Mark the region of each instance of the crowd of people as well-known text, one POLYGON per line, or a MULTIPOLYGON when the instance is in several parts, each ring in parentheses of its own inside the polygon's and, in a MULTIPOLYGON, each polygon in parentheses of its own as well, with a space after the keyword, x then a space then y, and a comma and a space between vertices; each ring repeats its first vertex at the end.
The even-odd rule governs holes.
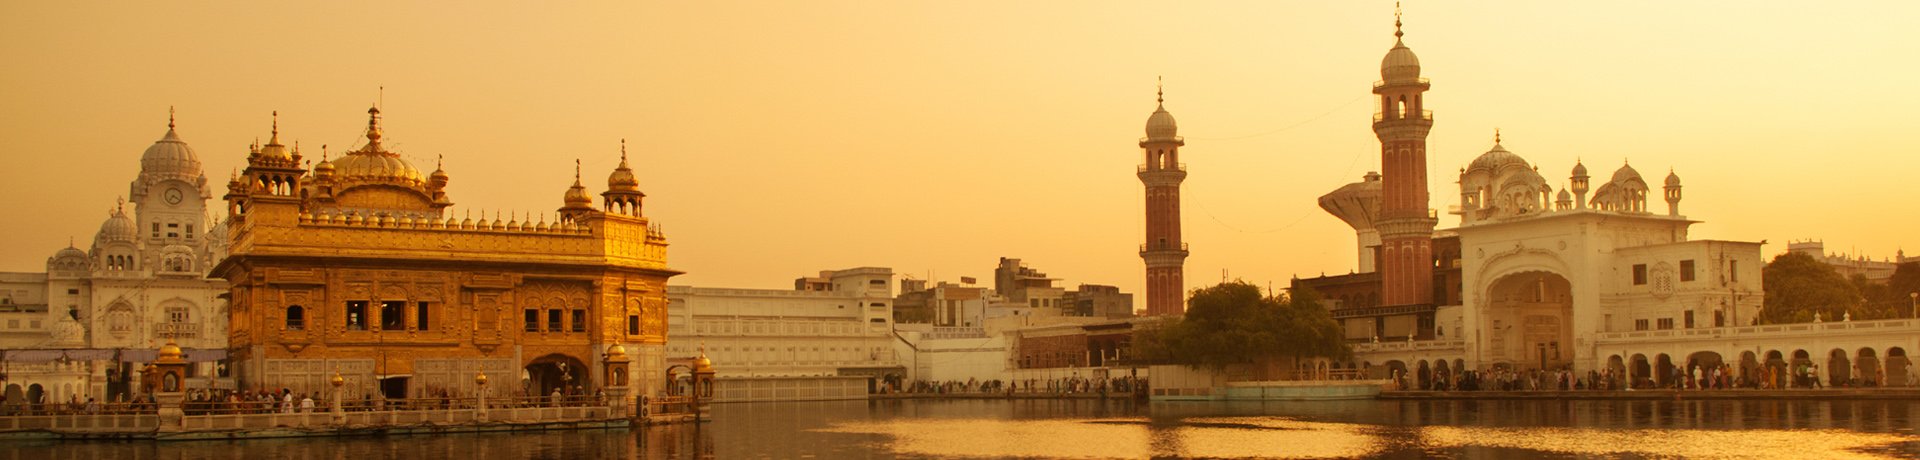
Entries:
POLYGON ((990 395, 1041 394, 1067 395, 1072 394, 1131 394, 1137 389, 1144 389, 1148 379, 1133 377, 1101 378, 1071 377, 1047 379, 983 380, 978 379, 938 381, 915 380, 901 387, 889 381, 879 391, 884 394, 898 393, 921 394, 986 394, 990 395))
MULTIPOLYGON (((1568 369, 1540 370, 1514 370, 1503 368, 1461 371, 1433 370, 1424 376, 1409 375, 1398 370, 1390 371, 1390 378, 1397 388, 1427 391, 1522 391, 1619 390, 1624 391, 1658 389, 1686 390, 1751 389, 1814 389, 1834 387, 1880 387, 1889 385, 1885 367, 1880 367, 1873 374, 1846 378, 1822 374, 1819 364, 1807 363, 1761 366, 1743 374, 1726 363, 1715 365, 1691 365, 1670 367, 1663 379, 1648 375, 1629 376, 1612 368, 1581 373, 1568 369)), ((1909 387, 1920 381, 1909 366, 1906 381, 1909 387)))

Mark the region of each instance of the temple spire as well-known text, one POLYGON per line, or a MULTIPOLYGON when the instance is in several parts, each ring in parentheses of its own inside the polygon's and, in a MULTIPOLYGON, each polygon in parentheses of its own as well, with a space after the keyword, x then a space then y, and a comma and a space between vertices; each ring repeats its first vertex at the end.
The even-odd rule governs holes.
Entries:
POLYGON ((169 106, 169 114, 168 127, 171 132, 175 127, 175 106, 169 106))
POLYGON ((1400 3, 1396 1, 1395 12, 1395 35, 1397 40, 1403 37, 1402 24, 1401 18, 1402 12, 1400 3))

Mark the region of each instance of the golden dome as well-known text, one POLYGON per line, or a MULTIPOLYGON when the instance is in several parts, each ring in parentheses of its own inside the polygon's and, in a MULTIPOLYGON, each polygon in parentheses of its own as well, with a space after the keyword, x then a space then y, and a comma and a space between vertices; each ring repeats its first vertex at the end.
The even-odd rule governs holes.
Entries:
POLYGON ((288 161, 292 161, 292 153, 286 146, 282 144, 278 138, 277 119, 277 111, 274 111, 272 129, 269 141, 266 145, 259 150, 259 155, 266 158, 288 161))
POLYGON ((708 357, 703 352, 694 359, 694 371, 697 373, 713 373, 714 371, 712 363, 708 357))
POLYGON ((625 143, 624 139, 622 139, 621 155, 621 163, 609 177, 608 182, 609 191, 614 191, 629 192, 638 191, 638 181, 628 164, 625 143))
POLYGON ((378 108, 370 108, 368 112, 370 117, 366 135, 368 143, 360 149, 348 153, 339 161, 334 163, 337 177, 343 181, 386 184, 414 188, 421 187, 427 183, 425 176, 415 167, 395 153, 386 151, 381 143, 383 136, 378 108))
POLYGON ((335 372, 331 378, 329 379, 329 383, 336 388, 345 385, 345 380, 339 372, 335 372))
POLYGON ((591 208, 592 199, 581 182, 579 160, 576 160, 576 174, 575 181, 572 185, 565 193, 563 197, 564 208, 591 208))
POLYGON ((623 346, 619 344, 613 344, 607 349, 606 356, 610 358, 617 357, 626 357, 626 352, 623 346))
POLYGON ((482 371, 476 375, 475 379, 475 383, 478 385, 483 386, 487 384, 489 379, 487 375, 482 371))
POLYGON ((155 362, 162 363, 180 363, 184 362, 182 349, 175 344, 171 339, 165 345, 160 348, 155 362))

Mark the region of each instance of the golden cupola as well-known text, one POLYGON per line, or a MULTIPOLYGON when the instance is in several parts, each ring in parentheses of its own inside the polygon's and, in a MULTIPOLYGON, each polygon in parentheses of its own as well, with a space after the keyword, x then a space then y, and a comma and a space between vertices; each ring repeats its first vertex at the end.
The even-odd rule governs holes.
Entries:
POLYGON ((362 148, 350 152, 334 163, 337 177, 343 182, 388 185, 419 189, 427 184, 425 177, 420 171, 396 153, 388 151, 382 141, 384 137, 380 122, 380 110, 376 107, 368 109, 369 121, 365 136, 368 142, 362 148))
POLYGON ((645 196, 639 189, 637 179, 628 164, 625 139, 621 140, 621 163, 609 177, 608 181, 609 189, 602 194, 604 198, 604 208, 606 213, 636 217, 642 217, 642 201, 645 196))

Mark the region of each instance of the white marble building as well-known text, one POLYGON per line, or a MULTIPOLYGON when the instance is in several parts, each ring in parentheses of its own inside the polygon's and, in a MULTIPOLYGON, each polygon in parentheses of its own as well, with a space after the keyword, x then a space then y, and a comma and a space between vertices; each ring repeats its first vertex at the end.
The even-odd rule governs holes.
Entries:
MULTIPOLYGON (((138 367, 153 359, 156 349, 170 340, 178 344, 193 363, 187 387, 230 386, 232 380, 218 377, 227 342, 225 280, 206 278, 207 270, 226 255, 225 230, 207 225, 206 202, 212 197, 195 151, 179 137, 170 119, 166 134, 143 152, 140 172, 130 185, 131 214, 126 199, 112 207, 87 249, 69 246, 48 257, 45 273, 0 273, 0 360, 5 363, 4 384, 8 405, 33 399, 63 403, 75 399, 114 400, 138 389, 128 381, 139 378, 138 367)), ((265 148, 286 149, 276 140, 265 148)))
POLYGON ((824 273, 819 282, 800 284, 798 289, 751 289, 668 286, 668 358, 691 358, 703 351, 715 363, 717 396, 721 401, 863 398, 890 375, 897 377, 905 372, 893 348, 893 272, 887 268, 863 267, 824 273))

